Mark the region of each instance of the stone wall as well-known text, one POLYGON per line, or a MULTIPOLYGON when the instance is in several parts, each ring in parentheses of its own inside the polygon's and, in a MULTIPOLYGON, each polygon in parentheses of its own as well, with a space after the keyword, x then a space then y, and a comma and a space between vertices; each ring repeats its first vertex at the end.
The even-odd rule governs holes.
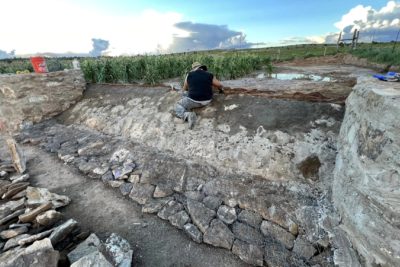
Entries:
POLYGON ((126 139, 103 134, 79 125, 62 125, 53 120, 49 120, 24 130, 18 137, 21 142, 39 146, 46 151, 57 155, 65 164, 77 169, 86 176, 101 181, 106 185, 115 188, 124 196, 141 205, 143 213, 154 214, 186 233, 193 241, 227 249, 247 263, 258 266, 325 266, 332 266, 332 256, 329 236, 332 226, 337 226, 324 210, 322 197, 309 183, 269 181, 260 177, 237 175, 226 175, 210 165, 202 164, 138 143, 134 143, 126 139))
POLYGON ((8 131, 15 131, 25 124, 36 123, 56 115, 66 110, 80 99, 85 88, 86 84, 81 71, 73 70, 64 71, 42 74, 30 73, 32 74, 0 75, 0 130, 6 126, 8 131))
POLYGON ((400 84, 378 81, 371 78, 360 78, 352 93, 347 100, 345 117, 340 132, 333 187, 333 200, 342 217, 343 224, 355 248, 366 259, 366 266, 400 266, 400 154, 400 122, 399 118, 400 110, 400 84))

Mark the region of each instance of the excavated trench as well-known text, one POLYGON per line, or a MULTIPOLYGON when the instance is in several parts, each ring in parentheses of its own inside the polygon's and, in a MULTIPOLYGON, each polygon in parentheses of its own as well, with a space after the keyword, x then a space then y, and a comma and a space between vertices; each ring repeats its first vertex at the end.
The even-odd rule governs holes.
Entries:
MULTIPOLYGON (((147 240, 129 240, 139 246, 133 255, 137 265, 178 266, 186 265, 195 266, 241 266, 239 258, 246 263, 259 266, 333 266, 333 252, 338 246, 331 238, 334 228, 341 222, 331 206, 331 186, 336 155, 336 142, 344 112, 343 101, 351 90, 355 77, 349 74, 356 67, 349 67, 335 76, 336 81, 274 81, 250 77, 242 80, 224 82, 229 88, 224 95, 217 95, 211 105, 196 111, 199 118, 193 130, 188 130, 187 125, 169 113, 181 95, 165 86, 152 87, 107 85, 89 85, 81 100, 58 117, 27 127, 18 135, 18 139, 26 148, 32 159, 30 164, 41 164, 34 159, 36 153, 48 158, 40 149, 53 155, 48 161, 52 162, 56 157, 67 166, 63 167, 79 176, 74 184, 65 183, 54 187, 74 195, 81 201, 86 201, 97 207, 92 213, 113 213, 113 223, 98 222, 100 231, 107 231, 107 227, 119 229, 132 239, 138 238, 147 240), (113 209, 112 201, 115 196, 116 212, 101 210, 101 197, 92 193, 104 194, 106 209, 113 209), (128 200, 135 201, 135 216, 123 211, 128 200), (135 218, 142 224, 145 217, 150 226, 137 229, 135 218), (173 234, 162 236, 157 242, 158 227, 173 234), (98 188, 100 181, 115 191, 98 188), (87 194, 95 199, 82 200, 81 194, 87 194), (89 180, 83 183, 77 182, 84 177, 89 180), (183 231, 178 232, 165 222, 183 231), (132 230, 143 234, 128 234, 132 230)), ((70 211, 77 218, 80 214, 95 232, 97 222, 91 222, 94 218, 107 220, 108 216, 88 216, 81 207, 72 207, 70 211)), ((358 69, 358 75, 365 74, 368 70, 358 69)), ((51 181, 37 179, 38 183, 51 181)), ((332 66, 325 71, 337 68, 332 66)))

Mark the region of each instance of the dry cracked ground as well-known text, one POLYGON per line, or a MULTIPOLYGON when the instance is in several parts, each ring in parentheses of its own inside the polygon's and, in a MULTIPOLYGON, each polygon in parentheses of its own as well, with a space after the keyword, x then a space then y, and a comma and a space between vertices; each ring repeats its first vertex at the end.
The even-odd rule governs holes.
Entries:
MULTIPOLYGON (((169 84, 176 84, 176 80, 167 81, 164 85, 149 87, 134 85, 89 85, 81 97, 66 100, 63 94, 48 96, 43 91, 30 96, 24 108, 14 112, 13 122, 7 122, 12 127, 23 127, 15 136, 25 154, 32 185, 47 188, 51 191, 71 198, 71 204, 62 208, 63 215, 78 220, 82 228, 104 238, 111 233, 117 233, 128 241, 133 249, 133 266, 334 266, 334 252, 337 260, 360 259, 339 229, 340 221, 331 204, 331 187, 337 149, 336 144, 344 111, 344 101, 359 77, 369 75, 372 70, 329 62, 323 64, 303 65, 283 64, 278 66, 281 80, 267 77, 259 72, 239 80, 223 82, 229 88, 224 95, 217 95, 210 106, 196 111, 199 118, 193 130, 188 130, 187 125, 172 115, 170 111, 179 97, 179 93, 169 89, 169 84), (41 109, 30 103, 46 101, 41 109)), ((79 73, 70 72, 68 77, 46 77, 50 80, 33 81, 35 77, 27 77, 25 83, 38 84, 42 82, 51 87, 58 82, 60 87, 71 75, 73 85, 80 82, 79 73)), ((14 99, 25 99, 26 95, 14 99)))

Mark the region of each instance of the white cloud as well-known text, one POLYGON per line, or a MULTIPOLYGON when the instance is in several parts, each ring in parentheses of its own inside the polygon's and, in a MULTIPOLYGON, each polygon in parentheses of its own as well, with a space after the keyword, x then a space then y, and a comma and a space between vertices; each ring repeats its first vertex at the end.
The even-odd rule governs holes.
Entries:
POLYGON ((342 30, 346 27, 350 25, 353 25, 356 21, 367 22, 368 13, 373 9, 369 6, 370 7, 365 7, 362 5, 358 5, 350 10, 348 13, 342 16, 342 19, 334 24, 338 29, 342 30))
MULTIPOLYGON (((360 41, 367 42, 371 41, 372 39, 376 41, 391 41, 396 38, 396 34, 400 27, 400 2, 396 1, 388 1, 387 4, 378 10, 374 9, 370 6, 359 5, 353 8, 346 14, 342 16, 341 20, 335 23, 334 25, 345 34, 349 35, 356 29, 360 30, 360 41)), ((336 34, 327 35, 327 41, 334 41, 336 34)))
MULTIPOLYGON (((343 15, 340 21, 333 24, 340 31, 344 31, 344 38, 350 38, 354 30, 356 29, 360 30, 360 42, 369 42, 372 40, 386 42, 395 40, 397 32, 400 28, 400 1, 388 1, 386 5, 381 8, 376 10, 369 6, 358 5, 351 9, 347 13, 343 15)), ((319 36, 297 37, 290 37, 273 44, 269 42, 269 46, 298 44, 315 43, 336 43, 339 36, 339 32, 335 33, 331 33, 319 36)))
POLYGON ((0 49, 7 51, 16 50, 16 54, 21 54, 41 52, 55 52, 59 53, 68 52, 89 52, 92 48, 92 38, 101 38, 110 42, 108 54, 113 55, 143 53, 155 51, 158 47, 167 48, 173 41, 173 35, 185 35, 185 32, 173 26, 182 20, 182 15, 174 12, 159 12, 152 10, 147 10, 141 13, 130 16, 116 14, 112 15, 94 7, 86 7, 63 0, 2 0, 0 4, 2 12, 0 19, 0 34, 1 38, 0 49))
POLYGON ((200 23, 196 23, 189 21, 185 21, 176 24, 175 26, 188 34, 185 36, 175 36, 172 44, 167 50, 171 52, 180 52, 218 49, 249 48, 256 44, 247 42, 246 35, 242 32, 230 29, 227 25, 220 25, 200 23))

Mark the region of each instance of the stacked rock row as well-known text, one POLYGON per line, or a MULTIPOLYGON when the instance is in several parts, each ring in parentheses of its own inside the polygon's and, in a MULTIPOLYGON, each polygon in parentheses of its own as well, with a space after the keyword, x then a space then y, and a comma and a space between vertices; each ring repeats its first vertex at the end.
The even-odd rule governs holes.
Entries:
POLYGON ((18 168, 25 165, 22 154, 19 152, 13 156, 13 161, 0 160, 0 266, 38 266, 59 266, 58 264, 77 266, 88 266, 92 263, 100 262, 105 266, 130 266, 133 254, 128 242, 115 234, 111 235, 104 244, 93 234, 88 237, 89 232, 82 232, 74 219, 64 220, 63 214, 56 210, 69 204, 71 200, 67 197, 52 193, 46 189, 30 186, 28 173, 17 174, 16 171, 22 170, 26 173, 26 168, 18 168), (96 246, 93 246, 93 239, 95 242, 96 246), (87 236, 87 240, 81 243, 87 236))
MULTIPOLYGON (((204 243, 230 250, 241 259, 247 263, 258 266, 308 266, 318 264, 325 266, 331 265, 330 259, 331 255, 329 240, 323 238, 316 244, 310 243, 295 222, 286 220, 279 207, 271 205, 275 208, 270 211, 270 221, 253 211, 239 208, 236 200, 227 201, 218 195, 209 194, 204 185, 200 185, 194 190, 187 191, 180 182, 172 186, 161 181, 155 183, 144 178, 140 165, 136 163, 131 151, 122 147, 121 142, 107 137, 90 132, 80 132, 75 128, 71 133, 67 133, 69 129, 59 125, 45 129, 50 135, 41 139, 36 136, 27 136, 21 139, 24 143, 34 143, 38 144, 47 151, 57 153, 59 158, 67 164, 73 165, 86 175, 92 178, 102 179, 105 184, 120 190, 121 194, 128 197, 142 206, 142 212, 155 214, 163 220, 167 220, 174 226, 184 231, 190 238, 199 243, 204 243), (279 220, 285 223, 278 224, 279 220)), ((312 225, 317 230, 318 226, 312 225)))
POLYGON ((130 152, 124 148, 113 153, 110 160, 110 169, 94 168, 93 173, 102 174, 102 181, 112 187, 118 187, 121 193, 142 206, 142 212, 155 214, 163 220, 167 220, 174 226, 182 230, 194 241, 198 243, 204 243, 230 250, 246 263, 258 266, 283 266, 288 263, 298 266, 308 266, 308 262, 317 252, 313 245, 300 237, 296 238, 298 234, 297 225, 293 224, 289 231, 272 222, 265 220, 258 213, 238 208, 236 202, 223 203, 222 199, 216 196, 206 195, 201 185, 195 191, 187 191, 182 194, 171 189, 167 186, 150 184, 141 181, 140 171, 135 170, 136 165, 130 157, 130 152))

